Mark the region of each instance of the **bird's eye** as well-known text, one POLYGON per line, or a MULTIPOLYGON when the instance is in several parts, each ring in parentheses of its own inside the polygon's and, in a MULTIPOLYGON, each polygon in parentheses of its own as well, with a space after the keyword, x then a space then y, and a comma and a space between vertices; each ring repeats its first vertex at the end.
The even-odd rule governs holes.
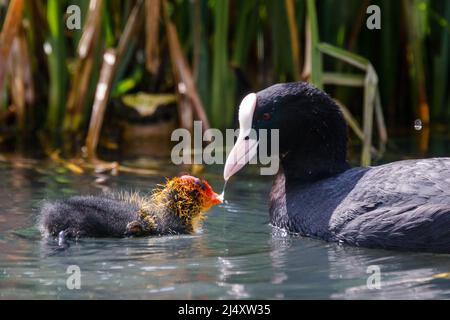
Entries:
POLYGON ((263 113, 262 118, 264 121, 267 121, 271 119, 271 114, 269 113, 263 113))
POLYGON ((196 186, 200 187, 203 191, 207 189, 206 188, 205 184, 201 180, 197 178, 195 181, 196 186))

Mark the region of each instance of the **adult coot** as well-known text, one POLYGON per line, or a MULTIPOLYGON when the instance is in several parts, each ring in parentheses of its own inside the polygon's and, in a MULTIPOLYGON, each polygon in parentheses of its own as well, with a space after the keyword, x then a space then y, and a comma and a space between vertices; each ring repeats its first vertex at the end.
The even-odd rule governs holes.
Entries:
POLYGON ((347 146, 347 125, 337 105, 327 94, 307 83, 295 82, 274 85, 255 94, 250 94, 242 101, 239 112, 240 135, 225 164, 224 176, 225 181, 244 166, 257 152, 258 139, 249 136, 250 129, 279 129, 279 151, 280 167, 273 184, 270 196, 270 217, 273 225, 306 236, 358 246, 393 249, 450 253, 450 158, 439 158, 401 161, 374 167, 350 167, 346 160, 347 146))

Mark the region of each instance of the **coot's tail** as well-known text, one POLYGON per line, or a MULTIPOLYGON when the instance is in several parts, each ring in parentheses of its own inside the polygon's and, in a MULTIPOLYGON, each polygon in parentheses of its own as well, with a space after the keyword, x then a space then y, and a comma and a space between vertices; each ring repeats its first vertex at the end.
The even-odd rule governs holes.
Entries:
POLYGON ((40 221, 40 229, 44 235, 58 236, 62 231, 65 238, 92 237, 121 237, 126 236, 128 223, 138 219, 139 211, 139 207, 135 204, 106 197, 84 196, 79 196, 55 202, 48 202, 44 204, 41 210, 40 221))

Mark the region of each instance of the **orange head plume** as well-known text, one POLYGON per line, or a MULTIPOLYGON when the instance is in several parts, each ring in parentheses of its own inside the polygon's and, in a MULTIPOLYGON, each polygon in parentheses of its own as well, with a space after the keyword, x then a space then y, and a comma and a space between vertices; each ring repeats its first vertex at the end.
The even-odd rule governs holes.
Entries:
POLYGON ((222 203, 222 201, 219 195, 213 191, 212 187, 208 183, 206 180, 198 178, 188 175, 182 175, 179 179, 189 188, 198 192, 201 207, 202 211, 206 211, 213 206, 222 203))

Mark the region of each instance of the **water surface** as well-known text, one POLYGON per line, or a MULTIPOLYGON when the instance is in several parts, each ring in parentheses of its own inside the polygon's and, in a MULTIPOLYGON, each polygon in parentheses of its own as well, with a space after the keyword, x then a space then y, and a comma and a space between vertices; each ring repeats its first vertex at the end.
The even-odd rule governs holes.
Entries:
MULTIPOLYGON (((34 229, 42 199, 57 199, 77 194, 100 193, 104 190, 149 190, 164 177, 179 173, 176 167, 163 167, 155 176, 142 176, 122 173, 117 176, 75 175, 56 165, 32 160, 19 163, 0 163, 0 299, 178 299, 389 299, 393 298, 420 299, 450 298, 450 280, 433 278, 436 274, 450 272, 450 255, 408 253, 349 247, 287 234, 270 226, 267 203, 271 179, 244 172, 229 182, 226 191, 227 203, 213 208, 199 233, 191 236, 175 236, 151 238, 109 239, 84 239, 61 251, 53 239, 42 239, 34 229), (81 290, 69 290, 66 285, 67 267, 75 264, 81 268, 81 290), (377 266, 381 272, 381 289, 369 290, 367 284, 369 266, 377 266)), ((202 174, 219 193, 223 184, 219 168, 210 168, 202 174)))

